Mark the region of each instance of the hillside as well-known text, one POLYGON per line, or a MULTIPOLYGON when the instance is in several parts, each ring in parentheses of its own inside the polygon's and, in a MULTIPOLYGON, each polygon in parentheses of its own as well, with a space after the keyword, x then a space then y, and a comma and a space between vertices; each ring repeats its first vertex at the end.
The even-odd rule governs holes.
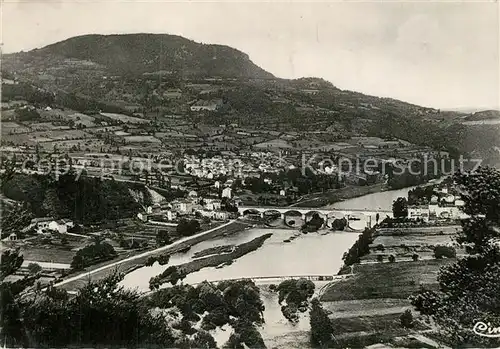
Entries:
POLYGON ((156 121, 170 124, 172 114, 192 123, 214 125, 235 124, 252 129, 322 133, 318 137, 325 141, 348 139, 353 136, 371 136, 402 139, 415 144, 448 151, 454 155, 461 153, 482 157, 493 163, 500 163, 494 147, 500 147, 500 131, 497 125, 469 125, 463 121, 497 117, 497 111, 478 112, 470 116, 466 113, 440 110, 416 105, 390 98, 383 98, 340 89, 333 84, 320 78, 309 77, 292 80, 277 78, 254 64, 245 53, 226 46, 202 44, 177 36, 160 34, 130 34, 126 35, 88 35, 75 37, 33 51, 4 55, 2 65, 2 74, 6 78, 19 80, 20 84, 2 84, 2 102, 23 99, 40 105, 59 106, 94 116, 98 111, 123 114, 145 119, 151 129, 160 127, 156 121), (191 106, 196 103, 208 103, 216 99, 224 104, 217 111, 200 113, 192 111, 191 106))
POLYGON ((484 110, 486 111, 482 111, 476 112, 469 116, 464 119, 467 121, 474 121, 489 120, 493 120, 500 119, 500 111, 496 110, 484 110))
POLYGON ((25 67, 40 71, 45 69, 56 70, 66 66, 68 68, 80 68, 104 70, 111 74, 132 74, 151 73, 161 71, 168 73, 178 73, 184 76, 209 76, 259 78, 272 78, 274 76, 252 63, 247 54, 227 46, 201 44, 179 36, 160 34, 131 34, 129 35, 87 35, 75 37, 38 49, 23 53, 5 55, 3 64, 9 69, 25 67))

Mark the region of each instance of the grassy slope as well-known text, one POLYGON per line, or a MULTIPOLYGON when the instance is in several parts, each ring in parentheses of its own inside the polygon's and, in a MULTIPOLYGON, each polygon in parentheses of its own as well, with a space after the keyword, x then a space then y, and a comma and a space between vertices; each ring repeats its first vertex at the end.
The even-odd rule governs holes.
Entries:
POLYGON ((383 263, 355 265, 355 276, 332 284, 325 292, 321 298, 322 301, 327 302, 346 300, 376 298, 406 298, 418 290, 421 284, 430 287, 436 287, 436 277, 440 266, 447 265, 455 260, 429 260, 413 262, 383 263))

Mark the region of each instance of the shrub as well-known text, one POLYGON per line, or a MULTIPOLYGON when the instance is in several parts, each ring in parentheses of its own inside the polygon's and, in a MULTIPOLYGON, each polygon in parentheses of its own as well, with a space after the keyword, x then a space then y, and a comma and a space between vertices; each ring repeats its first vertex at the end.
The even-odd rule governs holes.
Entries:
POLYGON ((444 257, 449 258, 455 258, 456 256, 456 250, 452 246, 438 245, 434 247, 434 256, 436 259, 440 259, 444 257))
POLYGON ((201 230, 200 223, 196 220, 191 220, 181 219, 178 224, 176 230, 179 235, 184 236, 191 236, 201 230))
POLYGON ((203 322, 206 323, 211 323, 215 325, 216 326, 223 326, 230 321, 228 310, 223 307, 219 307, 211 311, 204 317, 203 322))
POLYGON ((156 258, 152 256, 148 257, 148 258, 145 263, 146 266, 151 266, 156 262, 156 258))
POLYGON ((322 307, 320 303, 316 298, 312 302, 312 307, 310 311, 311 343, 315 346, 328 347, 332 339, 332 335, 334 331, 332 324, 326 312, 322 307))
POLYGON ((35 263, 29 263, 29 266, 28 264, 27 268, 30 274, 36 274, 42 271, 42 267, 39 264, 35 263))
POLYGON ((384 245, 382 244, 378 244, 375 248, 375 250, 380 251, 384 251, 385 249, 384 245))
POLYGON ((377 261, 379 262, 383 262, 384 258, 383 255, 377 255, 377 261))
POLYGON ((395 256, 394 255, 390 255, 388 258, 388 259, 390 263, 394 263, 396 260, 395 256))
POLYGON ((419 255, 417 254, 413 254, 412 257, 413 262, 414 261, 418 261, 419 257, 419 255))
POLYGON ((411 310, 408 309, 400 316, 401 326, 405 328, 409 328, 413 327, 413 316, 411 310))

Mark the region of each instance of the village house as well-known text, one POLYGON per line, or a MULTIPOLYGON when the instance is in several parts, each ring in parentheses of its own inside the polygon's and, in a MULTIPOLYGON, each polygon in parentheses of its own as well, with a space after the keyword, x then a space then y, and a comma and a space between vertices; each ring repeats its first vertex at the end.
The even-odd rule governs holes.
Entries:
POLYGON ((180 200, 175 200, 171 203, 172 207, 172 210, 176 212, 181 215, 190 214, 192 213, 195 206, 195 205, 191 200, 183 199, 178 199, 180 200))
POLYGON ((177 88, 178 89, 167 89, 163 94, 163 96, 167 98, 174 99, 181 98, 182 96, 182 92, 181 90, 177 88))
POLYGON ((419 206, 415 205, 413 206, 409 206, 408 209, 408 218, 416 220, 416 219, 420 219, 424 221, 424 222, 428 222, 429 220, 430 213, 429 208, 429 206, 419 206))
POLYGON ((35 218, 31 220, 31 222, 30 226, 34 227, 37 231, 37 232, 41 232, 45 229, 48 229, 49 225, 49 223, 53 221, 54 219, 51 217, 43 217, 39 218, 35 218))
POLYGON ((13 241, 17 241, 18 239, 18 238, 17 234, 13 232, 14 233, 12 233, 7 237, 8 238, 3 240, 13 241))
POLYGON ((222 105, 222 101, 218 100, 213 100, 209 101, 205 100, 200 100, 191 105, 190 110, 193 111, 215 111, 222 105))
POLYGON ((221 208, 221 200, 217 199, 216 199, 207 198, 203 200, 205 204, 204 203, 204 207, 206 210, 213 211, 220 210, 221 208))
POLYGON ((61 234, 66 234, 69 228, 70 228, 74 227, 74 223, 70 220, 66 219, 61 219, 57 220, 54 220, 48 223, 48 230, 56 231, 57 232, 61 234))
POLYGON ((230 199, 232 196, 232 189, 229 187, 227 187, 222 190, 222 198, 226 198, 230 199))
POLYGON ((31 223, 27 228, 35 228, 38 233, 42 233, 48 230, 55 231, 63 234, 67 233, 68 229, 74 227, 74 222, 68 219, 63 219, 55 220, 50 217, 42 217, 40 218, 36 218, 32 219, 31 223))
POLYGON ((408 207, 408 218, 413 219, 421 219, 426 222, 430 220, 443 219, 461 219, 467 216, 461 209, 465 203, 459 197, 452 195, 447 195, 439 200, 437 196, 433 196, 429 205, 416 205, 408 207))
POLYGON ((156 218, 161 217, 162 220, 172 221, 176 220, 178 214, 170 209, 165 209, 167 210, 155 211, 154 211, 148 214, 149 213, 143 212, 139 212, 137 215, 138 219, 142 221, 143 222, 147 222, 151 220, 156 218))
POLYGON ((145 212, 139 212, 137 215, 138 219, 142 221, 142 222, 146 222, 148 221, 148 217, 149 217, 147 213, 145 212))
POLYGON ((223 211, 219 211, 201 210, 197 210, 197 211, 202 217, 206 217, 211 219, 213 220, 217 220, 224 221, 229 219, 231 217, 230 216, 229 212, 223 211))

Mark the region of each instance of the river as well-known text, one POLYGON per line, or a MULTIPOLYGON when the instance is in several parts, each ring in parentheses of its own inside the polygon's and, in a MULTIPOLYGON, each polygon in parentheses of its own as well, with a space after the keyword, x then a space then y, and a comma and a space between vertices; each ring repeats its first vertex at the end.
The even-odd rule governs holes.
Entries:
MULTIPOLYGON (((193 246, 189 251, 172 255, 169 264, 163 266, 156 264, 150 267, 143 267, 126 275, 122 283, 125 287, 145 291, 149 290, 149 279, 159 274, 169 266, 182 264, 192 260, 194 253, 212 247, 222 245, 237 245, 251 240, 266 233, 274 233, 264 244, 261 248, 238 259, 231 265, 219 269, 213 268, 206 268, 190 274, 184 279, 184 283, 195 284, 205 280, 213 281, 238 278, 264 276, 335 275, 342 265, 342 256, 353 244, 358 237, 358 233, 340 232, 334 232, 323 235, 316 233, 312 233, 305 235, 291 229, 265 229, 257 228, 244 230, 233 235, 201 242, 193 246), (295 234, 299 235, 296 239, 286 243, 282 242, 295 234)), ((308 343, 308 334, 309 326, 307 314, 303 315, 298 324, 292 325, 282 316, 276 293, 268 292, 266 286, 262 286, 262 296, 266 309, 264 315, 265 323, 260 331, 268 347, 306 347, 308 343)), ((391 210, 393 201, 398 197, 407 195, 409 188, 400 190, 375 193, 337 203, 328 207, 343 209, 370 209, 391 210)), ((360 221, 352 221, 351 226, 357 229, 362 229, 368 222, 370 218, 361 216, 360 221)), ((229 332, 217 331, 214 335, 220 345, 228 338, 229 332)), ((318 282, 317 287, 322 285, 318 282)))

